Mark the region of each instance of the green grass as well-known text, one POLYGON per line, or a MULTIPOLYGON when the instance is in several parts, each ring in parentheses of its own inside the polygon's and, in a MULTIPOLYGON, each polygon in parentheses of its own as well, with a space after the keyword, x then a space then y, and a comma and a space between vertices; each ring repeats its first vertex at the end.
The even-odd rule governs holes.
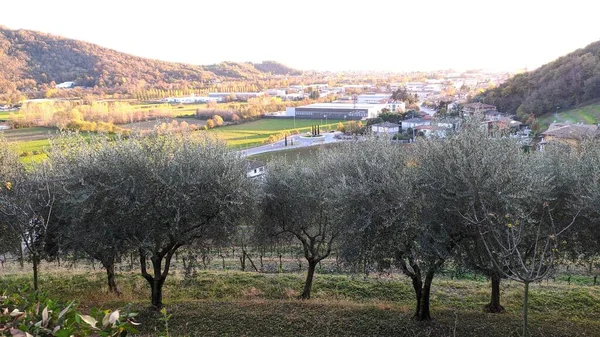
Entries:
POLYGON ((16 149, 19 154, 24 154, 36 152, 42 152, 50 146, 49 138, 57 134, 58 130, 54 128, 36 127, 31 128, 15 129, 5 130, 0 132, 9 143, 13 143, 16 149))
MULTIPOLYGON (((488 301, 489 285, 486 281, 454 280, 441 276, 434 279, 431 300, 433 321, 425 323, 416 322, 411 319, 414 305, 414 294, 409 280, 401 276, 324 275, 316 274, 312 300, 302 301, 294 299, 301 292, 304 275, 299 273, 267 274, 233 271, 199 271, 196 276, 184 278, 176 268, 165 283, 164 298, 167 311, 172 315, 169 324, 170 336, 434 336, 519 336, 522 284, 504 281, 501 286, 501 300, 507 311, 505 314, 484 314, 481 309, 488 301)), ((113 310, 131 303, 140 314, 141 330, 145 336, 157 336, 165 329, 158 313, 148 310, 149 294, 147 282, 136 272, 119 272, 117 281, 123 293, 120 297, 107 293, 104 274, 100 272, 70 271, 46 265, 40 277, 40 285, 51 297, 64 301, 75 299, 82 308, 99 307, 113 310)), ((532 336, 597 336, 600 329, 600 287, 570 286, 563 281, 530 285, 530 329, 532 336)), ((31 276, 18 272, 0 277, 0 292, 11 284, 29 282, 31 276)))
POLYGON ((554 113, 548 113, 539 117, 540 127, 541 125, 541 130, 546 130, 550 124, 554 122, 554 121, 559 122, 582 123, 587 124, 597 124, 600 120, 600 103, 595 103, 581 107, 563 111, 559 112, 556 116, 554 113))
POLYGON ((11 113, 15 113, 15 111, 0 111, 0 120, 8 120, 10 116, 11 113))
POLYGON ((322 144, 324 145, 293 148, 279 151, 267 152, 247 157, 250 159, 259 160, 267 162, 281 158, 292 161, 298 158, 312 158, 316 157, 317 153, 320 149, 326 148, 330 148, 336 146, 336 144, 322 144))
MULTIPOLYGON (((261 119, 256 121, 234 125, 221 127, 209 130, 209 134, 212 134, 225 141, 231 148, 244 148, 262 145, 269 136, 278 134, 286 131, 290 132, 297 130, 302 133, 310 131, 312 125, 319 125, 321 120, 303 120, 297 119, 294 123, 294 119, 261 119)), ((323 120, 322 128, 329 124, 329 130, 335 130, 339 120, 328 120, 326 125, 323 120)))

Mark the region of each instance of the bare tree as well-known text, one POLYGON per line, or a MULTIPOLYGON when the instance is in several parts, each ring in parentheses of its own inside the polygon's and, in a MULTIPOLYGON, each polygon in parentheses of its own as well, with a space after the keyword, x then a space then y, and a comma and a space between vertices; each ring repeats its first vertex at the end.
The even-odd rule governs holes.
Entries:
POLYGON ((38 290, 38 283, 39 265, 44 258, 51 257, 57 253, 57 245, 53 232, 56 228, 57 223, 53 213, 56 197, 56 193, 52 178, 51 167, 43 162, 26 171, 21 171, 20 176, 15 176, 10 188, 5 188, 2 211, 5 221, 20 237, 21 244, 32 263, 33 271, 33 289, 38 290))

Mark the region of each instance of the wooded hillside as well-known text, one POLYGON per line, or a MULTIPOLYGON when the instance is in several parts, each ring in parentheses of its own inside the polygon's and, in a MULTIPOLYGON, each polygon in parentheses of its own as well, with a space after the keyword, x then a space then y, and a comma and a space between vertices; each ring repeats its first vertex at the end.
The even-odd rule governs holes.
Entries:
POLYGON ((564 56, 533 71, 516 75, 498 87, 487 91, 475 99, 484 103, 496 105, 500 111, 508 113, 516 113, 520 118, 531 114, 536 116, 562 109, 574 107, 585 104, 590 101, 600 98, 600 40, 564 56))
POLYGON ((121 88, 131 92, 145 87, 166 88, 174 84, 180 87, 200 87, 217 78, 222 80, 233 79, 257 79, 266 78, 271 74, 276 75, 297 74, 297 71, 270 60, 259 64, 247 63, 223 62, 218 64, 205 66, 168 62, 133 56, 93 44, 44 33, 26 30, 13 30, 0 26, 0 94, 7 95, 14 92, 29 93, 51 88, 58 83, 72 81, 78 86, 105 88, 121 88))

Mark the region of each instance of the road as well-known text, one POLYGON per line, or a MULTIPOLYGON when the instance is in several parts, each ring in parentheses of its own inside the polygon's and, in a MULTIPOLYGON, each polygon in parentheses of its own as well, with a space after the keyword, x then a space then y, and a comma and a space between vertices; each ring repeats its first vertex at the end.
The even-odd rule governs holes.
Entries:
POLYGON ((278 151, 296 148, 312 146, 316 146, 324 144, 333 143, 342 141, 333 137, 341 132, 337 132, 324 133, 323 135, 324 137, 320 139, 310 138, 305 138, 300 135, 295 135, 288 137, 288 147, 285 146, 285 140, 282 140, 275 143, 269 144, 240 151, 243 157, 259 154, 262 153, 278 151))

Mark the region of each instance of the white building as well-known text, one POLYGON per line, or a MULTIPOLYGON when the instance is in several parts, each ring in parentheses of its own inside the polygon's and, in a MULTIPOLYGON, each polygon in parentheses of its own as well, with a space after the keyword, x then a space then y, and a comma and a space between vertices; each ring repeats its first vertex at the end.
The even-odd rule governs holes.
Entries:
POLYGON ((266 164, 263 162, 255 160, 251 160, 247 161, 247 177, 250 178, 255 178, 264 175, 266 172, 266 164))
POLYGON ((393 135, 399 133, 400 129, 400 125, 398 124, 387 122, 383 122, 385 123, 372 124, 371 129, 372 133, 377 134, 382 134, 393 135))
POLYGON ((384 102, 385 102, 391 98, 391 94, 362 94, 357 96, 357 103, 364 104, 378 104, 384 102))
POLYGON ((210 101, 219 102, 223 101, 221 97, 216 97, 196 96, 188 96, 184 97, 171 97, 162 99, 163 102, 170 103, 192 104, 197 103, 206 103, 210 101))
POLYGON ((70 81, 68 82, 64 82, 55 85, 55 88, 62 89, 70 88, 74 87, 75 83, 76 82, 70 81))
POLYGON ((400 123, 402 123, 402 129, 405 130, 409 128, 413 129, 418 126, 430 125, 432 121, 420 118, 412 118, 410 119, 404 120, 400 123))
POLYGON ((405 102, 401 101, 395 101, 391 100, 393 101, 388 101, 387 106, 388 109, 393 112, 403 112, 407 109, 406 108, 405 102))

